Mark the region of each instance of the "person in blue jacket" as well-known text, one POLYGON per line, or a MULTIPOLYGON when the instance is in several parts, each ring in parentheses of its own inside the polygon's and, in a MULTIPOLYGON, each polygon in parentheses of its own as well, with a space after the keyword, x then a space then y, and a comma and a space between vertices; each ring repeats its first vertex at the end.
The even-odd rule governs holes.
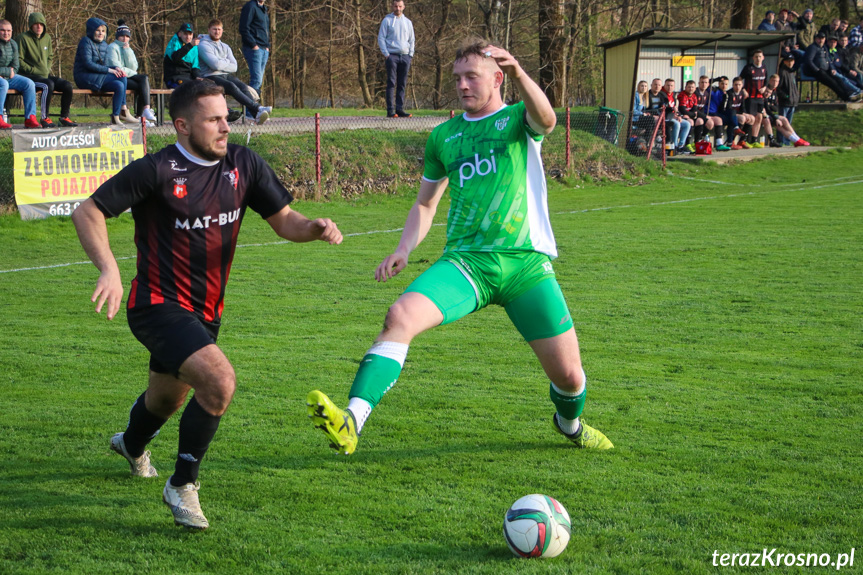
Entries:
POLYGON ((250 73, 249 84, 256 92, 260 93, 265 69, 269 58, 270 42, 269 30, 270 24, 268 10, 265 5, 265 0, 249 0, 242 8, 240 18, 239 28, 242 44, 242 52, 247 62, 250 73))
POLYGON ((198 50, 199 39, 193 35, 193 26, 189 23, 183 23, 178 31, 169 41, 164 56, 164 71, 165 83, 168 88, 176 89, 183 84, 201 77, 198 50))
MULTIPOLYGON (((121 68, 108 66, 108 60, 109 46, 106 40, 107 36, 107 24, 99 18, 93 17, 86 21, 86 35, 79 41, 74 62, 73 74, 76 85, 82 89, 89 89, 97 91, 113 93, 111 124, 122 124, 121 113, 126 104, 126 96, 127 84, 126 76, 121 68)), ((128 122, 138 121, 126 118, 128 122)))

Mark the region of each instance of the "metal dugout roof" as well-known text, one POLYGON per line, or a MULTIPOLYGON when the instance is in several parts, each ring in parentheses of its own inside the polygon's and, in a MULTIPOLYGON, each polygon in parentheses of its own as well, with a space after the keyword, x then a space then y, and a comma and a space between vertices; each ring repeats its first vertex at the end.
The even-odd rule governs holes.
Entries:
POLYGON ((747 54, 757 49, 762 49, 766 55, 778 54, 780 42, 793 37, 794 32, 771 32, 752 30, 711 29, 688 28, 684 29, 652 29, 600 44, 604 51, 604 106, 629 113, 632 109, 642 50, 646 48, 665 48, 675 55, 686 56, 688 51, 699 50, 699 59, 711 58, 702 51, 710 51, 715 61, 717 51, 726 50, 746 50, 747 54))

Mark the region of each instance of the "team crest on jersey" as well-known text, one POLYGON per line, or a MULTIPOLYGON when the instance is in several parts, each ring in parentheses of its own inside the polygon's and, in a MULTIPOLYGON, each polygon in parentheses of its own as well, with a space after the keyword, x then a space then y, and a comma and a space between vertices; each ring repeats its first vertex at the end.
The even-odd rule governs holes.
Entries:
POLYGON ((187 189, 185 183, 187 181, 186 178, 174 178, 174 184, 173 193, 177 198, 181 199, 187 196, 187 189))
POLYGON ((228 179, 234 188, 237 189, 238 187, 239 176, 237 167, 232 170, 223 173, 223 175, 228 178, 228 179))
POLYGON ((509 120, 509 116, 506 117, 498 119, 495 123, 496 128, 500 131, 504 130, 509 120))

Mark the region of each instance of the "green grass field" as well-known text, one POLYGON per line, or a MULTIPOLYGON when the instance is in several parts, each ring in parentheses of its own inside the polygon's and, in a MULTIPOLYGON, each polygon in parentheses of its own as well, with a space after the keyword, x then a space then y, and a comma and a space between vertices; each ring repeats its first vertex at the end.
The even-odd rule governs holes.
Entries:
MULTIPOLYGON (((98 274, 85 260, 68 219, 22 222, 13 214, 0 220, 0 573, 446 573, 603 573, 828 572, 836 568, 715 568, 713 553, 831 553, 832 560, 856 547, 855 565, 841 572, 861 572, 862 550, 863 323, 861 319, 863 150, 721 167, 670 165, 672 173, 645 184, 551 185, 550 206, 561 256, 554 265, 575 320, 590 385, 584 419, 606 433, 616 446, 610 453, 579 452, 552 431, 547 379, 501 308, 491 308, 423 335, 413 343, 403 375, 368 421, 355 456, 337 457, 305 417, 304 397, 319 387, 343 404, 357 364, 377 333, 387 307, 417 274, 431 265, 442 249, 444 228, 436 225, 403 274, 385 285, 373 282, 374 266, 394 247, 412 196, 404 194, 295 205, 308 216, 332 216, 347 236, 342 246, 280 243, 257 214, 247 214, 227 294, 220 344, 236 367, 240 387, 202 467, 201 501, 212 527, 201 534, 176 529, 160 497, 176 453, 177 419, 170 421, 150 447, 160 479, 133 480, 124 461, 108 450, 108 438, 125 427, 129 407, 145 386, 147 354, 128 331, 124 314, 109 324, 88 301, 98 274), (573 538, 563 555, 549 561, 512 558, 500 533, 504 510, 521 495, 538 492, 558 498, 573 518, 573 538)), ((132 219, 111 220, 109 230, 126 286, 133 276, 132 219)))

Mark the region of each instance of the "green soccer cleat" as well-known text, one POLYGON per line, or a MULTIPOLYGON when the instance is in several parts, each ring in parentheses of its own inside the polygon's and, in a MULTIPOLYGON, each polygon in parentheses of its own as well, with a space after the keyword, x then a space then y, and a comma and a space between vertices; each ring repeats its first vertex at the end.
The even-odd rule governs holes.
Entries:
POLYGON ((557 418, 557 412, 553 417, 553 423, 554 429, 568 439, 579 448, 585 448, 606 450, 614 447, 611 441, 601 432, 587 425, 581 420, 581 429, 576 433, 571 435, 564 432, 560 427, 557 418))
POLYGON ((358 440, 358 435, 356 431, 356 424, 352 412, 339 409, 322 391, 314 390, 307 395, 307 412, 315 427, 322 430, 330 442, 330 447, 337 450, 339 454, 349 455, 355 451, 358 440))

